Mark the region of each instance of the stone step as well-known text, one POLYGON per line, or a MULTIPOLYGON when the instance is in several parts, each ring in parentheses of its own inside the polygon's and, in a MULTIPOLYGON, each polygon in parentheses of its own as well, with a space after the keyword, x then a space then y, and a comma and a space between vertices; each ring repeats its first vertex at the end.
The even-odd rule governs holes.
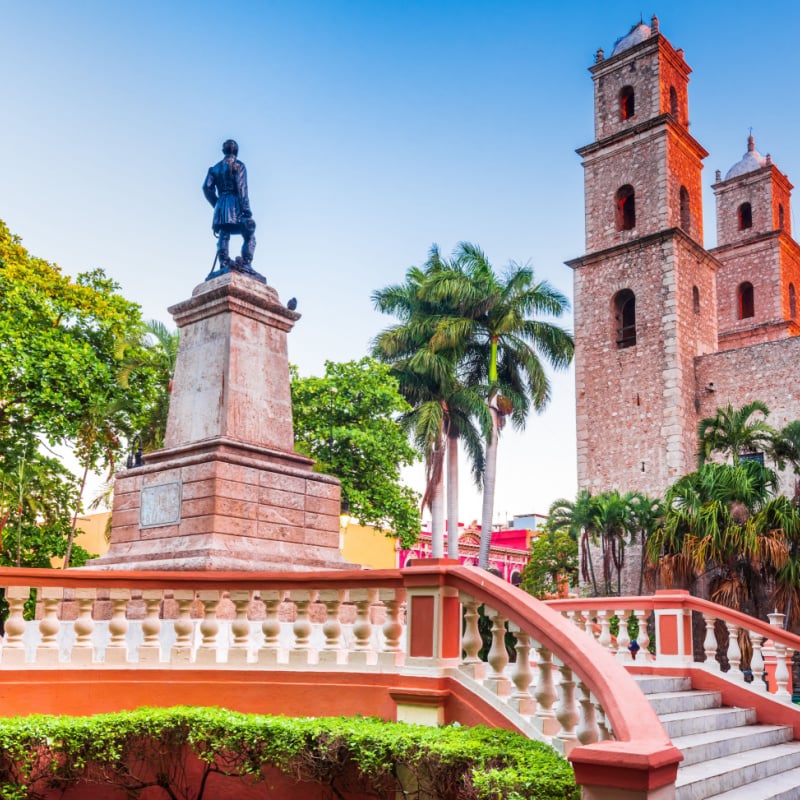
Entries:
POLYGON ((633 675, 634 679, 644 695, 648 695, 658 693, 688 691, 692 690, 691 679, 687 677, 670 677, 633 675))
POLYGON ((706 800, 797 800, 800 795, 800 769, 791 769, 736 788, 713 795, 706 800))
POLYGON ((684 767, 679 769, 676 784, 675 800, 705 800, 721 793, 747 785, 750 790, 749 800, 761 800, 761 795, 755 794, 752 783, 767 778, 774 780, 774 775, 800 767, 800 742, 788 742, 768 747, 755 749, 684 767))
POLYGON ((733 708, 723 707, 659 715, 663 726, 671 739, 679 737, 754 724, 756 720, 756 714, 754 709, 733 708))
POLYGON ((690 690, 692 691, 680 691, 656 693, 647 695, 650 704, 659 716, 682 712, 691 712, 721 707, 721 696, 720 692, 690 690))
POLYGON ((794 732, 790 726, 754 724, 740 727, 711 731, 673 738, 673 744, 680 749, 684 756, 681 768, 705 761, 742 752, 750 749, 767 747, 792 741, 794 732))

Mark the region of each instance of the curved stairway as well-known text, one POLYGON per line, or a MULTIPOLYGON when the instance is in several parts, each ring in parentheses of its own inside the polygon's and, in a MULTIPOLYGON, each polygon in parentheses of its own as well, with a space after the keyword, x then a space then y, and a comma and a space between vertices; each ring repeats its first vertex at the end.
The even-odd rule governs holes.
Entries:
POLYGON ((672 741, 683 753, 684 759, 679 768, 676 784, 675 800, 800 800, 800 741, 793 740, 792 727, 758 724, 755 709, 723 707, 718 692, 692 690, 690 678, 647 677, 636 676, 637 682, 655 710, 672 741))

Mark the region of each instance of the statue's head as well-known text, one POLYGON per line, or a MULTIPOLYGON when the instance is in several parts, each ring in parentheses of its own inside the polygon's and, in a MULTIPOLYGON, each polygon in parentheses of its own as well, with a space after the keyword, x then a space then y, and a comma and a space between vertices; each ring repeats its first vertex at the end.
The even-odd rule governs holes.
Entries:
POLYGON ((222 146, 222 151, 225 156, 232 155, 234 156, 238 155, 238 145, 236 141, 231 139, 229 139, 224 142, 222 146))

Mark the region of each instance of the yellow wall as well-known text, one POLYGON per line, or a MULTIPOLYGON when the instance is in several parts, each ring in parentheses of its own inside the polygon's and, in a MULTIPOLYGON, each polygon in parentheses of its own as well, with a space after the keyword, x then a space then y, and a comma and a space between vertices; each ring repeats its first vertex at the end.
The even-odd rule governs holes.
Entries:
POLYGON ((366 527, 355 524, 349 524, 343 533, 341 551, 344 559, 353 563, 376 569, 391 569, 396 567, 396 540, 371 527, 366 527))
MULTIPOLYGON (((111 512, 102 512, 78 517, 77 532, 75 539, 75 544, 79 545, 88 551, 90 555, 95 556, 103 555, 107 551, 109 546, 106 536, 106 526, 111 512)), ((60 568, 64 559, 54 558, 50 561, 54 568, 60 568)))

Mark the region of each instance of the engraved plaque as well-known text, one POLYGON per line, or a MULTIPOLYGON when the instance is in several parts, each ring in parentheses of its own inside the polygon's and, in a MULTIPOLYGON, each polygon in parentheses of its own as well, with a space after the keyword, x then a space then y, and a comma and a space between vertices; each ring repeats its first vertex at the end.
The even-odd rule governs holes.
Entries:
POLYGON ((180 522, 181 512, 181 481, 145 487, 141 488, 140 501, 140 528, 148 528, 176 524, 180 522))

